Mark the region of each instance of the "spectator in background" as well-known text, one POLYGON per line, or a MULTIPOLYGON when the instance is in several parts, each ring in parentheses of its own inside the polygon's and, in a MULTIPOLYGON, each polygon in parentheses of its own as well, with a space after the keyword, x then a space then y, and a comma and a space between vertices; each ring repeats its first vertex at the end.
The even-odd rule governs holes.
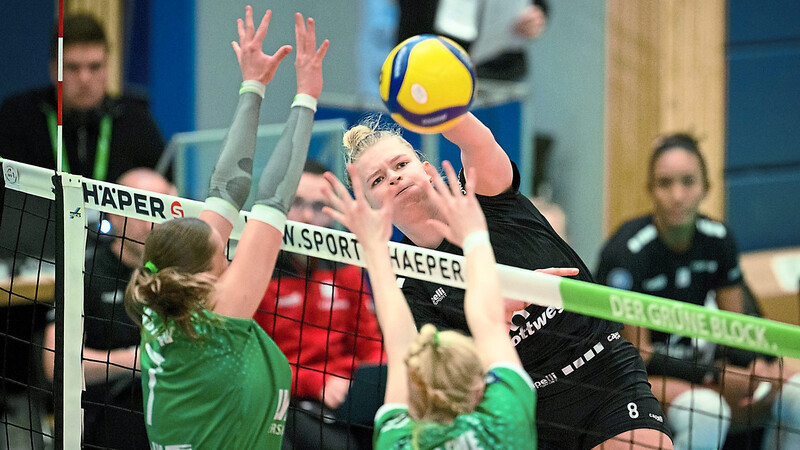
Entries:
MULTIPOLYGON (((87 251, 84 308, 84 346, 83 351, 86 392, 84 396, 84 446, 149 449, 142 411, 142 392, 137 360, 140 340, 139 327, 126 315, 123 303, 125 289, 134 269, 143 265, 144 243, 152 227, 151 222, 109 214, 108 218, 112 231, 99 237, 95 248, 87 251)), ((152 169, 138 168, 125 172, 117 181, 119 185, 164 194, 176 195, 175 187, 152 169)), ((49 323, 45 329, 43 359, 45 375, 51 381, 53 376, 55 337, 55 311, 51 310, 48 316, 49 323)))
MULTIPOLYGON (((149 111, 146 100, 129 96, 112 97, 107 94, 107 71, 108 45, 103 28, 91 15, 79 14, 65 16, 64 21, 62 101, 63 105, 63 171, 103 180, 117 180, 126 170, 136 167, 155 167, 165 144, 149 111)), ((56 168, 57 100, 56 92, 58 47, 57 26, 54 26, 51 41, 50 72, 53 85, 8 97, 0 106, 0 157, 51 169, 56 168)), ((39 303, 22 305, 0 311, 0 323, 6 324, 1 332, 8 335, 0 345, 0 370, 16 383, 4 383, 3 403, 25 405, 22 409, 12 406, 0 408, 10 415, 20 414, 24 421, 8 420, 18 426, 28 422, 30 416, 36 422, 37 413, 33 410, 34 400, 26 397, 38 369, 39 347, 32 348, 29 342, 41 340, 48 306, 39 303), (23 403, 15 402, 13 398, 21 398, 23 403)), ((52 201, 9 190, 5 194, 6 204, 18 205, 23 215, 14 233, 0 233, 0 259, 15 259, 15 275, 36 279, 52 277, 54 250, 53 226, 47 224, 47 217, 53 217, 52 201)), ((8 435, 17 429, 10 425, 8 435)))
MULTIPOLYGON (((67 172, 100 180, 117 180, 126 170, 136 167, 154 168, 164 148, 164 141, 150 112, 147 99, 126 95, 114 97, 108 94, 108 43, 103 29, 95 18, 87 14, 76 14, 63 17, 63 150, 62 169, 67 172)), ((55 25, 51 41, 50 72, 53 85, 9 97, 0 107, 0 157, 52 169, 56 168, 57 109, 58 35, 55 25)))
MULTIPOLYGON (((720 309, 740 313, 755 309, 753 303, 748 304, 739 266, 737 246, 727 226, 697 212, 709 188, 706 164, 695 138, 689 134, 678 133, 661 137, 656 141, 648 169, 648 189, 653 201, 653 213, 625 222, 608 241, 602 251, 597 276, 598 281, 614 287, 658 296, 703 306, 711 295, 720 309)), ((763 448, 800 448, 800 378, 774 360, 747 352, 721 349, 712 344, 638 327, 625 326, 625 337, 636 345, 645 361, 654 393, 664 405, 668 421, 674 432, 675 448, 721 448, 729 428, 733 432, 767 424, 763 448)))
MULTIPOLYGON (((398 43, 410 37, 421 34, 439 34, 453 39, 469 52, 471 45, 480 38, 481 21, 490 20, 492 15, 509 7, 505 0, 472 0, 466 1, 444 0, 398 0, 399 10, 398 43)), ((476 74, 478 78, 509 81, 522 81, 528 70, 524 48, 510 48, 484 61, 476 61, 476 74)), ((543 33, 546 27, 548 6, 546 0, 533 0, 519 10, 513 25, 513 34, 532 41, 543 33)))
MULTIPOLYGON (((256 321, 275 341, 286 356, 293 369, 292 392, 292 407, 287 419, 284 443, 284 449, 313 449, 368 448, 372 430, 349 429, 333 420, 336 411, 347 395, 352 377, 357 367, 363 364, 373 365, 382 363, 382 343, 366 281, 359 267, 337 264, 323 259, 281 252, 277 264, 277 269, 255 316, 256 321)), ((320 163, 310 160, 305 164, 295 196, 287 218, 297 222, 329 228, 334 223, 321 209, 328 204, 322 189, 328 185, 322 175, 328 170, 320 163)))

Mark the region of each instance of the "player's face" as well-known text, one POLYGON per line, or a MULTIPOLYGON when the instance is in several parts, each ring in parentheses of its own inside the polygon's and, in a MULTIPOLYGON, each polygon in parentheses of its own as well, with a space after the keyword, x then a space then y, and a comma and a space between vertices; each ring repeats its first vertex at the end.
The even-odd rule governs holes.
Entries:
POLYGON ((107 84, 107 60, 106 49, 102 44, 94 43, 81 43, 65 46, 63 53, 63 78, 62 91, 64 107, 81 110, 94 108, 100 105, 104 97, 107 84))
POLYGON ((699 206, 706 193, 700 162, 697 156, 679 147, 675 147, 662 153, 653 166, 653 180, 650 190, 654 203, 654 213, 658 222, 664 226, 673 227, 690 224, 695 220, 699 206))
POLYGON ((212 246, 214 246, 215 250, 214 256, 212 258, 212 267, 210 271, 212 274, 218 277, 223 273, 228 266, 229 262, 225 254, 225 245, 219 233, 216 229, 212 228, 212 230, 210 238, 212 246))
POLYGON ((322 175, 318 175, 309 173, 302 173, 294 199, 286 218, 293 221, 324 227, 329 227, 332 221, 327 215, 322 212, 322 208, 328 204, 323 190, 329 185, 322 175))
POLYGON ((380 207, 384 201, 393 201, 395 214, 402 213, 403 209, 425 199, 425 184, 430 184, 430 177, 425 173, 424 165, 413 151, 395 138, 387 138, 381 140, 366 150, 358 160, 356 165, 368 202, 375 208, 380 207))

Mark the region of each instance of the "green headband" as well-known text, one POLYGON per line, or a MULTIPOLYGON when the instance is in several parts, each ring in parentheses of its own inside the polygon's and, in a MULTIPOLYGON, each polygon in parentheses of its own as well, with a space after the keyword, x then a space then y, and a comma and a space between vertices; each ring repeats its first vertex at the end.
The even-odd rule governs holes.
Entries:
POLYGON ((144 265, 145 268, 153 274, 155 274, 157 273, 159 269, 158 268, 153 262, 148 260, 144 265))

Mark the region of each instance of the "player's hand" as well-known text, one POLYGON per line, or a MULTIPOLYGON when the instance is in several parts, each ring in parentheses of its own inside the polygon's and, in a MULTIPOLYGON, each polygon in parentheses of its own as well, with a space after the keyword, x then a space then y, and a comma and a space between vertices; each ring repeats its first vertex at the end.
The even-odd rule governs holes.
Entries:
POLYGON ((451 184, 447 186, 432 165, 425 165, 426 172, 431 178, 433 183, 426 186, 428 197, 438 208, 442 220, 428 219, 427 223, 443 235, 447 240, 456 245, 461 246, 465 238, 474 232, 487 230, 486 221, 481 208, 474 193, 476 175, 473 167, 468 170, 465 187, 466 195, 462 193, 456 174, 452 166, 448 161, 443 161, 442 166, 451 184))
POLYGON ((578 275, 579 272, 579 268, 564 268, 550 267, 552 268, 541 269, 537 269, 534 271, 550 275, 562 277, 566 277, 578 275))
POLYGON ((324 191, 330 206, 323 207, 323 212, 344 225, 356 235, 358 241, 366 248, 373 246, 382 247, 386 246, 391 235, 392 202, 384 202, 380 209, 374 209, 369 205, 363 192, 361 180, 354 165, 348 164, 347 169, 351 177, 354 197, 350 195, 345 186, 330 172, 325 173, 324 176, 331 188, 324 191))
POLYGON ((547 19, 545 13, 538 5, 529 5, 519 14, 514 24, 514 32, 519 35, 529 39, 533 39, 539 36, 545 30, 547 19))
POLYGON ((245 20, 237 19, 237 26, 239 38, 239 42, 232 42, 233 49, 236 54, 243 80, 254 80, 266 85, 270 82, 282 60, 293 48, 288 45, 281 46, 273 55, 266 55, 262 49, 262 42, 266 36, 271 16, 271 10, 267 10, 262 19, 258 28, 254 28, 252 7, 248 5, 246 9, 245 20))
MULTIPOLYGON (((509 325, 512 325, 512 319, 514 314, 525 309, 531 303, 513 299, 504 299, 505 315, 506 320, 509 325)), ((574 276, 579 273, 579 269, 575 268, 547 268, 545 269, 538 269, 534 272, 546 273, 545 274, 562 277, 569 276, 574 276)))
POLYGON ((335 376, 328 376, 325 381, 325 385, 321 393, 321 397, 320 398, 326 406, 332 409, 338 408, 345 399, 349 389, 349 380, 335 376))
POLYGON ((295 27, 297 54, 296 55, 295 66, 297 74, 297 94, 306 94, 318 99, 321 92, 323 83, 322 70, 322 61, 325 55, 329 45, 329 41, 325 40, 318 49, 316 46, 315 23, 314 19, 309 17, 305 22, 301 13, 295 13, 295 27))

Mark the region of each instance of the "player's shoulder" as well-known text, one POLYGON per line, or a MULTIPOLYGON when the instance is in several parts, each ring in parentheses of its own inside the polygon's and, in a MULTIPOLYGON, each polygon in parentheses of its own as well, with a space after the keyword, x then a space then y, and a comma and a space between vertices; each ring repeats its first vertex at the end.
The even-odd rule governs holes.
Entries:
POLYGON ((112 96, 108 96, 105 101, 107 109, 112 116, 116 118, 133 117, 150 116, 150 103, 148 97, 144 94, 134 91, 124 93, 120 95, 112 96))
POLYGON ((645 215, 628 220, 618 227, 614 234, 610 237, 605 246, 607 250, 632 254, 638 254, 649 244, 656 240, 658 233, 651 215, 645 215))
POLYGON ((697 232, 702 236, 714 240, 724 240, 730 238, 730 232, 729 228, 725 223, 701 214, 697 218, 695 223, 697 232))
POLYGON ((408 410, 408 405, 397 403, 387 403, 380 406, 376 412, 374 421, 376 428, 381 428, 385 425, 390 425, 393 429, 410 425, 410 418, 408 410))
POLYGON ((19 114, 28 111, 36 111, 38 114, 43 104, 50 103, 54 100, 54 92, 52 88, 48 87, 42 87, 16 93, 9 96, 4 100, 0 106, 4 111, 15 114, 19 114))
POLYGON ((534 390, 534 384, 528 373, 520 365, 509 362, 499 362, 489 366, 485 380, 486 385, 491 385, 500 382, 508 384, 515 384, 526 389, 534 390))

